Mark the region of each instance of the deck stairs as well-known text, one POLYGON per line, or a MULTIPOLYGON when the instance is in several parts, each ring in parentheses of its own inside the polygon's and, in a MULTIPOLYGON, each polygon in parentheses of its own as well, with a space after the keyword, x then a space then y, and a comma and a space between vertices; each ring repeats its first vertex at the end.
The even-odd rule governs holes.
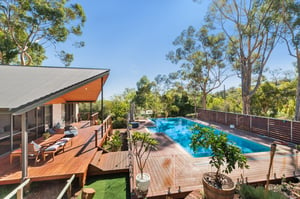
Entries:
POLYGON ((124 172, 129 172, 128 153, 128 151, 109 152, 102 150, 100 150, 95 153, 94 157, 91 161, 88 168, 88 174, 89 176, 106 174, 124 172))

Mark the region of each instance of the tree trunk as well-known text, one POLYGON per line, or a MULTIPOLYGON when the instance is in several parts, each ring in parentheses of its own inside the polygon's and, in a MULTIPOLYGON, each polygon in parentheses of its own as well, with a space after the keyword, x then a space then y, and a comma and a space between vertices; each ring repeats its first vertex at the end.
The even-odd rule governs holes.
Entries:
POLYGON ((81 198, 84 199, 92 199, 93 198, 95 194, 95 190, 92 188, 84 188, 83 187, 82 192, 81 198))
POLYGON ((207 94, 205 93, 203 93, 202 100, 202 107, 205 111, 206 110, 206 106, 207 94))
POLYGON ((296 121, 300 121, 300 53, 298 53, 297 58, 297 83, 296 98, 296 104, 295 115, 295 119, 296 121))
POLYGON ((242 92, 243 110, 242 108, 243 114, 250 114, 251 102, 250 97, 251 99, 250 91, 251 93, 251 83, 252 67, 250 63, 248 63, 244 60, 246 60, 245 57, 242 61, 242 67, 241 73, 242 77, 241 81, 242 87, 242 92))
POLYGON ((250 114, 251 102, 250 96, 248 95, 244 95, 246 96, 242 96, 243 104, 243 114, 247 114, 246 115, 250 114))

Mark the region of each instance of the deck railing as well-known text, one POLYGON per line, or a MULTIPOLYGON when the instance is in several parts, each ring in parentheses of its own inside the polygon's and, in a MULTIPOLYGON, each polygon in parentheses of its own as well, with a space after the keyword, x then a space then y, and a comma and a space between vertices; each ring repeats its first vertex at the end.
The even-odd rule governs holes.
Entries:
POLYGON ((13 197, 17 194, 17 199, 23 199, 23 190, 26 185, 30 182, 30 179, 25 180, 22 184, 21 184, 17 187, 5 197, 3 198, 5 199, 9 199, 13 197))
POLYGON ((104 119, 101 125, 100 123, 100 128, 99 126, 98 130, 95 130, 95 135, 96 139, 95 140, 95 144, 98 146, 102 146, 103 144, 106 140, 112 133, 112 118, 110 114, 105 120, 104 119), (101 139, 100 143, 97 143, 98 137, 98 133, 100 133, 100 136, 99 136, 101 139))
POLYGON ((67 180, 67 183, 63 189, 60 193, 58 197, 56 198, 58 199, 62 199, 66 192, 67 192, 67 197, 68 199, 71 198, 72 194, 71 191, 72 183, 75 178, 75 174, 73 174, 70 179, 67 180))
POLYGON ((219 123, 225 125, 234 125, 234 128, 265 136, 280 140, 282 141, 289 142, 296 144, 300 144, 300 121, 285 120, 265 117, 256 116, 252 115, 246 115, 242 114, 225 112, 210 110, 198 109, 198 119, 205 121, 219 123))

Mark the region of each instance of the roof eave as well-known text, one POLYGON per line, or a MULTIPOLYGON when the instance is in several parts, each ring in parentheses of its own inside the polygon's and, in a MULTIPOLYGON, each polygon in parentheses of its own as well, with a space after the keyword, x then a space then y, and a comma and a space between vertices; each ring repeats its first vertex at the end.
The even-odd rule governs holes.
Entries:
POLYGON ((8 112, 14 115, 19 115, 23 113, 27 112, 37 107, 42 106, 46 103, 54 99, 67 93, 80 87, 84 85, 100 78, 102 78, 109 75, 110 70, 108 70, 100 74, 94 76, 88 79, 82 81, 70 86, 60 90, 54 93, 51 93, 41 98, 40 98, 28 103, 15 108, 11 108, 8 112))

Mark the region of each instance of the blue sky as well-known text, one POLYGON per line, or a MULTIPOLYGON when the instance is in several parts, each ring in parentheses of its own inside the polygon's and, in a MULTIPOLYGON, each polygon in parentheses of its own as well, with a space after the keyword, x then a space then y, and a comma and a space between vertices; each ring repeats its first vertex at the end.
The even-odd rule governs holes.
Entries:
MULTIPOLYGON (((159 74, 166 74, 177 71, 180 67, 166 60, 166 54, 170 51, 176 48, 171 44, 179 34, 190 25, 199 28, 203 23, 203 16, 205 15, 209 1, 202 1, 201 4, 193 2, 193 0, 150 0, 146 1, 138 0, 98 0, 92 1, 80 0, 76 0, 84 9, 87 16, 87 20, 81 37, 72 37, 65 43, 59 45, 59 48, 72 52, 75 58, 71 67, 107 68, 111 70, 109 79, 107 81, 104 90, 104 95, 105 99, 109 99, 114 95, 121 94, 125 88, 136 88, 136 82, 145 74, 151 81, 159 74), (82 40, 87 44, 84 48, 77 49, 71 46, 73 42, 82 40)), ((293 70, 292 63, 293 59, 288 56, 284 46, 280 46, 274 52, 267 66, 270 68, 279 68, 293 70)), ((55 57, 52 49, 48 47, 47 52, 48 59, 42 64, 49 66, 63 66, 59 59, 55 57)), ((241 81, 237 78, 231 78, 225 83, 227 88, 234 86, 238 86, 241 81)))

